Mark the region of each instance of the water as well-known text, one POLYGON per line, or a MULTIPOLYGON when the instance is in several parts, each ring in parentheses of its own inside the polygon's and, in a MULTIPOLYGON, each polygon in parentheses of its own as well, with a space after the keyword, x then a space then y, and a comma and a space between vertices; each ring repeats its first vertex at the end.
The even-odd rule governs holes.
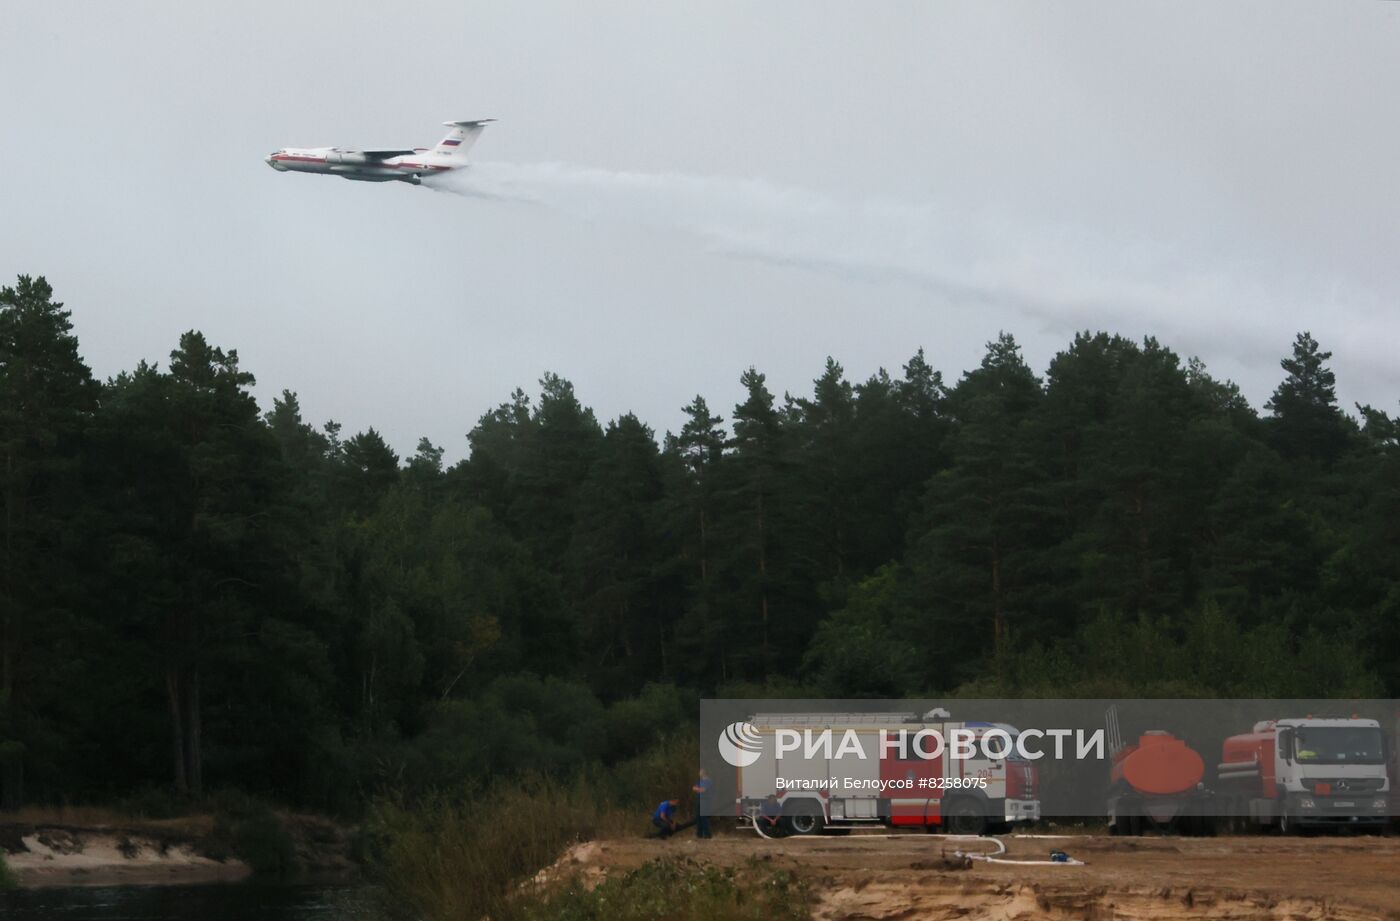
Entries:
POLYGON ((0 917, 6 921, 372 921, 363 888, 341 885, 229 883, 179 886, 61 887, 0 892, 0 917))

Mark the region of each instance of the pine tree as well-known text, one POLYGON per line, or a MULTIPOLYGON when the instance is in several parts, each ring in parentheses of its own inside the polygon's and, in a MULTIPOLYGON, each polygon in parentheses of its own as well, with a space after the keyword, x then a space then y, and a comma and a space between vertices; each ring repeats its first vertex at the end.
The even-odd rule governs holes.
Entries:
POLYGON ((574 528, 567 558, 571 587, 580 601, 580 633, 589 657, 588 673, 595 688, 609 695, 634 692, 648 681, 670 677, 668 630, 672 616, 656 606, 655 520, 662 490, 659 452, 652 431, 629 412, 609 424, 589 474, 580 487, 574 528))
POLYGON ((803 521, 798 533, 803 546, 792 548, 810 561, 809 582, 818 583, 846 579, 848 562, 855 550, 854 536, 856 512, 853 501, 860 469, 855 450, 856 424, 856 395, 840 364, 828 356, 823 374, 815 380, 813 397, 791 399, 787 419, 793 442, 793 474, 800 508, 793 510, 803 521))
POLYGON ((1335 375, 1326 364, 1333 354, 1323 351, 1308 331, 1296 335, 1291 357, 1283 359, 1280 364, 1287 374, 1265 406, 1272 411, 1271 423, 1275 443, 1284 457, 1314 460, 1330 464, 1346 449, 1348 437, 1353 427, 1338 407, 1335 389, 1335 375))
POLYGON ((444 475, 443 457, 445 452, 442 448, 433 444, 425 435, 419 439, 414 456, 409 459, 403 471, 403 480, 411 488, 430 498, 438 496, 444 475))
POLYGON ((508 488, 511 499, 506 515, 511 526, 536 552, 541 560, 558 560, 565 553, 573 528, 578 491, 596 458, 602 438, 602 431, 592 411, 580 403, 570 382, 552 373, 546 373, 540 381, 541 394, 525 433, 527 449, 508 479, 508 488))
POLYGON ((728 569, 735 597, 731 611, 730 636, 754 636, 756 650, 739 652, 739 660, 749 659, 763 678, 772 675, 779 651, 778 613, 775 609, 778 578, 775 556, 779 493, 786 467, 780 418, 772 393, 767 389, 765 375, 750 367, 739 378, 747 396, 733 411, 733 436, 728 446, 733 456, 727 467, 729 479, 725 497, 729 552, 728 569))
POLYGON ((678 436, 667 436, 667 450, 680 460, 686 476, 674 487, 686 497, 680 500, 694 524, 694 557, 702 594, 710 579, 710 530, 716 486, 716 473, 723 456, 726 439, 722 417, 711 414, 704 398, 698 394, 684 409, 687 420, 678 436))
POLYGON ((1140 348, 1118 349, 1118 382, 1102 394, 1107 399, 1101 424, 1088 427, 1078 473, 1080 495, 1092 497, 1095 503, 1088 519, 1081 522, 1074 544, 1084 582, 1078 593, 1084 613, 1102 607, 1131 614, 1178 611, 1191 601, 1184 578, 1196 532, 1195 523, 1203 518, 1213 491, 1209 484, 1197 491, 1187 479, 1192 463, 1186 452, 1195 447, 1187 433, 1202 411, 1175 354, 1149 337, 1140 348))
POLYGON ((174 785, 179 792, 199 796, 203 790, 205 694, 212 674, 222 692, 229 677, 218 664, 241 646, 247 624, 290 587, 290 562, 271 535, 286 489, 278 447, 249 392, 254 376, 240 369, 237 353, 212 347, 199 332, 184 333, 165 374, 146 364, 117 378, 109 389, 101 449, 118 461, 106 474, 125 488, 112 491, 115 554, 109 591, 133 630, 143 632, 158 652, 169 719, 174 785))
POLYGON ((1004 332, 989 348, 979 368, 966 374, 948 398, 954 425, 950 443, 951 465, 930 480, 910 561, 931 616, 925 632, 953 674, 973 675, 981 655, 990 654, 1000 676, 1005 676, 1014 628, 1034 624, 1037 611, 1040 553, 1051 537, 1046 520, 1052 516, 1043 491, 1045 477, 1034 444, 1028 440, 1029 419, 1042 397, 1040 382, 1026 365, 1013 338, 1004 332))
POLYGON ((380 434, 372 427, 342 442, 335 457, 332 503, 343 512, 362 517, 370 514, 400 478, 399 457, 380 434))
POLYGON ((79 465, 83 434, 97 407, 97 388, 79 353, 68 310, 53 300, 53 290, 44 278, 19 277, 15 286, 0 289, 0 697, 0 807, 17 807, 23 799, 23 758, 32 723, 25 677, 42 671, 43 665, 27 660, 36 632, 68 604, 67 591, 77 585, 79 574, 62 548, 71 543, 70 533, 81 529, 82 495, 79 465))
POLYGON ((667 542, 672 564, 658 563, 661 569, 673 577, 667 580, 681 595, 684 614, 676 625, 675 642, 680 673, 690 680, 714 680, 720 671, 716 654, 721 644, 720 623, 714 612, 716 557, 720 555, 715 538, 726 438, 722 417, 712 414, 704 397, 699 395, 682 409, 687 419, 678 435, 667 434, 663 458, 665 486, 661 513, 671 539, 667 542))

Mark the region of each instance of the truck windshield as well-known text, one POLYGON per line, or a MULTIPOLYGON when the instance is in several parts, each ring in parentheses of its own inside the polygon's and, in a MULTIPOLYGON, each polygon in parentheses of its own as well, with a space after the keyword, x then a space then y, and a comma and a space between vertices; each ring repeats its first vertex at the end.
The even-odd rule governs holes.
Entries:
POLYGON ((1381 734, 1378 728, 1314 727, 1297 729, 1294 734, 1295 757, 1301 764, 1384 764, 1381 734))

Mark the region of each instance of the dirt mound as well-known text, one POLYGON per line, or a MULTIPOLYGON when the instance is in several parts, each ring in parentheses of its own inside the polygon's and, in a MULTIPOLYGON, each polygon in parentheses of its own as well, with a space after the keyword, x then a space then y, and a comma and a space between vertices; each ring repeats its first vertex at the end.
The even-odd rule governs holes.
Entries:
POLYGON ((588 841, 574 845, 552 865, 540 871, 531 882, 541 885, 570 878, 577 878, 590 888, 603 879, 606 874, 605 860, 607 856, 607 845, 597 841, 588 841))
POLYGON ((1304 839, 1252 837, 1122 839, 1088 836, 1056 841, 1008 838, 1006 859, 1044 861, 1051 849, 1065 849, 1086 865, 996 864, 960 859, 958 843, 933 834, 888 838, 845 837, 765 841, 749 834, 734 834, 706 841, 684 838, 667 841, 611 840, 576 846, 542 876, 546 879, 578 874, 593 881, 668 854, 729 867, 756 863, 790 869, 807 881, 818 898, 814 913, 818 921, 1017 921, 1069 919, 1147 921, 1202 918, 1223 921, 1400 921, 1400 839, 1347 837, 1304 839))
POLYGON ((1324 900, 1280 899, 1260 895, 1162 890, 1113 890, 1097 887, 986 883, 956 884, 878 883, 858 887, 838 888, 821 896, 814 915, 820 921, 940 921, 944 919, 964 921, 1104 921, 1119 919, 1137 921, 1181 921, 1185 919, 1217 919, 1239 921, 1367 921, 1383 916, 1365 909, 1332 904, 1324 900))

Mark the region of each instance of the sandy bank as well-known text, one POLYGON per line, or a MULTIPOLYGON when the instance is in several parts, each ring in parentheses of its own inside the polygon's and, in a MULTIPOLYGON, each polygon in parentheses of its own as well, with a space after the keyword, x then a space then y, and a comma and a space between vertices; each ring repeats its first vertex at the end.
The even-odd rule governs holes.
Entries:
MULTIPOLYGON (((207 815, 161 821, 81 824, 57 822, 0 821, 0 845, 8 864, 22 886, 118 885, 187 884, 240 881, 252 875, 252 867, 231 855, 227 841, 219 839, 213 819, 207 815)), ((320 879, 353 877, 358 869, 348 855, 348 832, 333 823, 317 817, 286 815, 281 819, 296 848, 296 864, 306 873, 320 879)))
POLYGON ((0 844, 6 852, 6 860, 22 886, 190 883, 239 880, 251 875, 250 867, 236 859, 217 860, 199 853, 196 838, 131 829, 102 829, 0 825, 0 844))

